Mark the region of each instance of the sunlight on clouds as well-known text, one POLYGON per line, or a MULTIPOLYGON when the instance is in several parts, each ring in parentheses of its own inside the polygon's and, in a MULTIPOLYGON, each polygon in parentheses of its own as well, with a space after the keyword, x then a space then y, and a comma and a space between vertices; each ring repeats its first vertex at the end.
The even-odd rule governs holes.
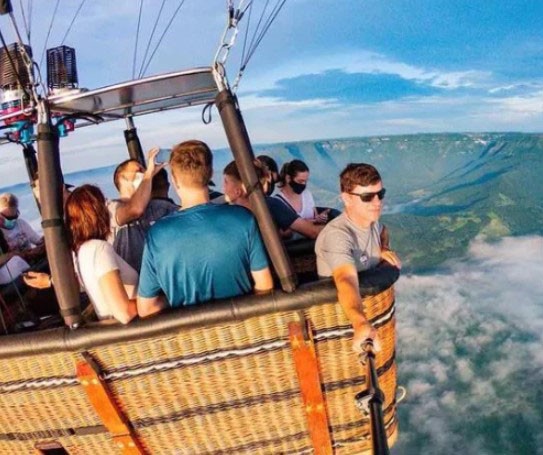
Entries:
POLYGON ((489 104, 494 104, 496 108, 504 111, 510 115, 515 115, 519 118, 524 118, 543 113, 543 91, 538 91, 528 96, 517 96, 493 100, 489 100, 489 104))
POLYGON ((536 396, 543 394, 543 356, 540 351, 543 340, 543 237, 532 236, 519 238, 506 238, 494 243, 486 243, 482 237, 472 241, 467 258, 450 262, 439 274, 403 276, 397 286, 399 383, 408 386, 408 397, 400 407, 400 439, 396 449, 398 454, 435 453, 492 454, 496 443, 507 453, 537 453, 529 450, 543 443, 543 419, 536 396), (526 426, 521 438, 518 434, 518 425, 526 426))
POLYGON ((442 71, 435 69, 414 66, 406 63, 392 60, 384 55, 368 51, 361 50, 348 53, 323 55, 318 58, 306 59, 295 65, 290 65, 276 68, 247 82, 243 89, 248 91, 272 89, 277 87, 278 80, 291 79, 298 77, 325 73, 329 71, 339 70, 349 74, 361 73, 397 75, 401 78, 443 89, 455 89, 463 87, 471 87, 484 85, 491 75, 487 72, 474 70, 460 71, 442 71))

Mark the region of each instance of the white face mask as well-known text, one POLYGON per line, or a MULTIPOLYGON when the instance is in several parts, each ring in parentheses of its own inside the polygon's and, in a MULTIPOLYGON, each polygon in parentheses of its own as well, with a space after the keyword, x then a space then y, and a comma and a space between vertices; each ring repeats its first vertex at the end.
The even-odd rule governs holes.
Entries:
POLYGON ((136 171, 134 181, 133 179, 132 184, 134 188, 136 191, 142 182, 144 175, 144 174, 140 172, 137 172, 136 171))

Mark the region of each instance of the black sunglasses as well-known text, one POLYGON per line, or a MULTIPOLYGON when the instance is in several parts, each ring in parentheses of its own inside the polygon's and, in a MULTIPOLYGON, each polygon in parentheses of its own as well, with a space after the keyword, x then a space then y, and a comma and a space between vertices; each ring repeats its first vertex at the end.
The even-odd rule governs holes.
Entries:
POLYGON ((387 189, 383 188, 381 190, 377 192, 357 193, 349 193, 347 194, 358 196, 361 200, 362 201, 368 203, 372 201, 376 195, 380 201, 381 200, 385 197, 386 190, 387 189))

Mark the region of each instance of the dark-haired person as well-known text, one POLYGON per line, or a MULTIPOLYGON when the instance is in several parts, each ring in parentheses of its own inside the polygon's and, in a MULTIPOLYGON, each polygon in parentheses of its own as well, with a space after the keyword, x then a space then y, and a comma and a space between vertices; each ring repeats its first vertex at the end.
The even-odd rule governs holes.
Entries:
MULTIPOLYGON (((166 164, 155 164, 155 158, 159 151, 156 147, 149 152, 147 169, 137 161, 132 159, 126 160, 118 165, 114 172, 113 180, 120 197, 107 203, 111 218, 112 241, 115 251, 139 273, 141 265, 141 260, 145 238, 145 234, 150 224, 143 218, 152 197, 153 178, 166 164)), ((167 209, 164 214, 171 213, 167 209)))
POLYGON ((279 172, 277 163, 274 159, 267 155, 258 155, 257 160, 264 164, 268 171, 267 177, 266 178, 267 182, 267 186, 265 190, 265 196, 271 196, 274 192, 275 186, 279 181, 279 172))
POLYGON ((358 272, 373 268, 381 261, 386 261, 396 267, 401 268, 401 263, 397 255, 389 249, 387 232, 385 227, 379 223, 385 191, 379 172, 371 165, 363 163, 350 163, 340 175, 341 198, 345 206, 345 211, 333 220, 329 222, 318 237, 315 247, 318 274, 322 277, 333 277, 337 289, 339 302, 354 328, 353 349, 358 352, 366 339, 375 339, 376 332, 364 314, 359 288, 358 272))
POLYGON ((311 192, 307 187, 307 184, 310 174, 308 166, 303 161, 295 159, 283 165, 279 178, 279 186, 280 190, 275 196, 284 203, 289 206, 302 218, 318 224, 323 224, 327 222, 329 210, 325 210, 319 214, 316 208, 314 199, 311 192))
POLYGON ((136 292, 138 281, 138 273, 122 258, 114 251, 113 246, 106 241, 110 233, 110 216, 104 196, 98 187, 91 185, 84 185, 73 190, 66 202, 66 222, 69 233, 77 271, 84 288, 92 303, 99 319, 105 319, 114 318, 125 325, 137 315, 136 299, 136 292))
POLYGON ((200 141, 192 140, 176 145, 172 151, 170 161, 173 183, 182 203, 182 210, 159 220, 148 230, 143 256, 138 293, 138 313, 142 317, 155 313, 168 306, 176 307, 189 305, 214 299, 227 298, 255 291, 264 292, 272 289, 273 285, 265 251, 255 219, 249 210, 239 206, 210 204, 208 184, 212 174, 212 154, 208 146, 200 141))
MULTIPOLYGON (((267 196, 266 200, 270 213, 282 236, 286 238, 290 238, 293 232, 308 238, 315 239, 324 227, 302 218, 291 208, 277 198, 267 196), (284 235, 285 231, 289 234, 284 235)), ((252 210, 246 189, 242 182, 236 163, 232 160, 225 168, 223 172, 224 178, 223 182, 226 199, 229 203, 240 205, 252 210)), ((265 193, 269 182, 267 167, 259 165, 260 161, 258 158, 255 162, 255 170, 265 193)))

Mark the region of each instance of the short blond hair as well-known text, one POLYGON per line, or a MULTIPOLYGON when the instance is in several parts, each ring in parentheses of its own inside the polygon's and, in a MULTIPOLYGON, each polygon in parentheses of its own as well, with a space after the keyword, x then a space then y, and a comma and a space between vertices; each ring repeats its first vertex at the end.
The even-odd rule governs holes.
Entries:
POLYGON ((170 167, 175 178, 182 181, 185 185, 193 187, 203 187, 208 185, 213 172, 212 165, 213 158, 212 153, 208 146, 204 142, 196 140, 191 140, 179 144, 173 147, 170 159, 170 167))
POLYGON ((18 208, 18 199, 14 194, 10 193, 3 193, 1 194, 0 195, 0 211, 1 209, 10 208, 18 208))

